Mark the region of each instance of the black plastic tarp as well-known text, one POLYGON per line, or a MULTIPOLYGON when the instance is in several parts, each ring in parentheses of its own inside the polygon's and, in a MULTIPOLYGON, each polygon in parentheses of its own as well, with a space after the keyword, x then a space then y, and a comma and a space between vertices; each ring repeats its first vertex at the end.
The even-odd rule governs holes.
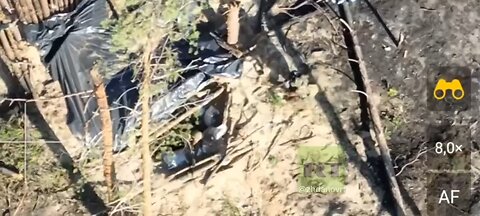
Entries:
MULTIPOLYGON (((111 110, 115 140, 114 151, 119 151, 126 147, 128 136, 126 132, 134 130, 138 123, 139 112, 132 112, 131 110, 139 111, 138 100, 138 81, 134 79, 132 70, 119 64, 115 54, 110 52, 110 33, 101 27, 101 23, 108 18, 106 0, 83 0, 73 12, 55 15, 39 24, 25 26, 23 31, 28 41, 36 45, 39 49, 43 60, 53 78, 60 82, 64 95, 70 95, 66 99, 68 110, 68 125, 74 134, 84 140, 87 146, 95 145, 101 136, 101 123, 98 113, 98 106, 92 93, 79 95, 83 92, 91 92, 93 88, 90 71, 96 61, 101 60, 101 66, 103 70, 118 71, 114 76, 105 80, 108 99, 111 110)), ((212 76, 226 76, 236 78, 241 75, 243 61, 232 56, 228 51, 221 48, 211 35, 216 32, 208 28, 209 24, 199 25, 200 37, 197 46, 199 52, 195 55, 189 54, 189 41, 183 40, 172 43, 171 47, 178 52, 179 60, 184 66, 191 64, 193 60, 200 60, 195 62, 186 79, 172 87, 166 95, 153 98, 151 106, 151 119, 156 122, 168 120, 175 109, 187 101, 187 96, 200 90, 206 85, 212 76)))
MULTIPOLYGON (((108 32, 101 28, 101 22, 107 18, 106 0, 83 0, 74 11, 67 14, 58 14, 37 25, 29 25, 24 28, 24 33, 28 41, 33 43, 39 48, 42 59, 47 66, 53 79, 59 81, 65 95, 73 95, 85 92, 85 94, 76 96, 66 96, 68 111, 68 124, 73 133, 90 145, 96 143, 100 137, 101 122, 97 113, 98 106, 91 93, 87 93, 93 90, 93 83, 91 79, 90 72, 95 62, 99 60, 106 64, 115 62, 115 55, 109 52, 108 32)), ((133 77, 132 71, 126 69, 121 71, 110 80, 106 80, 106 90, 109 94, 109 101, 114 109, 111 113, 112 117, 120 117, 129 111, 120 107, 124 106, 129 107, 136 103, 138 96, 138 91, 133 90, 126 94, 122 95, 110 94, 114 92, 123 92, 127 89, 135 88, 136 83, 131 81, 133 77), (112 103, 114 101, 120 101, 118 106, 112 103)), ((121 118, 113 118, 113 131, 122 132, 121 118)), ((114 65, 102 65, 102 68, 108 68, 114 65)))

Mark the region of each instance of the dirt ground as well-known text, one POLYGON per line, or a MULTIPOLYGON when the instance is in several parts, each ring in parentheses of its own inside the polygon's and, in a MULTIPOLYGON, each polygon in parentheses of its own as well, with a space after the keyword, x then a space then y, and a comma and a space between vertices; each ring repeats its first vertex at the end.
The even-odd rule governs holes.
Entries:
MULTIPOLYGON (((438 124, 440 119, 445 123, 458 126, 450 128, 459 136, 463 133, 472 134, 472 139, 464 143, 472 144, 472 159, 473 167, 477 167, 478 147, 474 147, 478 141, 476 136, 477 128, 478 95, 473 94, 472 107, 468 110, 462 110, 458 112, 441 112, 428 109, 427 79, 441 66, 456 66, 467 67, 472 73, 472 83, 478 83, 478 78, 480 54, 477 41, 480 34, 477 23, 480 19, 478 1, 467 1, 420 0, 416 1, 370 1, 371 4, 382 17, 386 25, 398 42, 400 36, 405 39, 398 49, 368 5, 364 4, 357 8, 355 18, 359 36, 370 74, 378 91, 386 94, 390 91, 396 91, 396 96, 386 99, 383 109, 393 120, 399 119, 399 123, 392 132, 390 136, 390 147, 393 158, 397 158, 397 167, 402 167, 406 162, 414 160, 431 134, 427 134, 427 128, 432 124, 438 124)), ((400 174, 399 179, 408 192, 411 201, 417 205, 418 210, 425 214, 426 182, 427 178, 425 161, 427 157, 421 156, 419 160, 400 174)), ((476 181, 477 170, 473 168, 472 182, 476 181)), ((470 201, 472 205, 477 202, 478 195, 474 195, 470 201)), ((476 93, 479 87, 473 85, 472 93, 476 93)), ((477 194, 479 190, 474 190, 472 194, 477 194)))
MULTIPOLYGON (((230 145, 236 150, 223 161, 228 167, 203 180, 207 174, 200 170, 181 178, 170 181, 157 173, 153 179, 153 194, 155 215, 350 215, 390 215, 392 200, 375 145, 373 132, 365 120, 369 116, 361 108, 355 74, 351 68, 340 21, 327 8, 289 23, 282 29, 291 46, 299 52, 310 69, 310 84, 302 86, 292 95, 270 82, 276 74, 286 74, 285 60, 275 47, 266 41, 259 42, 252 56, 246 59, 242 78, 230 84, 232 101, 229 116, 233 133, 230 145), (332 145, 341 147, 345 152, 349 162, 345 189, 344 193, 299 193, 297 183, 299 172, 297 153, 299 145, 318 146, 332 145)), ((480 46, 476 41, 480 36, 478 25, 480 21, 480 3, 476 0, 453 1, 441 0, 372 0, 356 2, 352 10, 354 22, 353 29, 357 30, 372 86, 382 101, 380 109, 394 164, 408 207, 408 215, 427 215, 427 154, 419 155, 431 136, 427 132, 428 125, 442 120, 451 125, 466 125, 462 127, 450 127, 452 139, 461 134, 471 134, 472 166, 473 174, 471 178, 473 190, 468 208, 478 209, 478 163, 477 124, 475 95, 469 110, 450 113, 428 110, 427 80, 430 73, 440 66, 459 65, 470 69, 475 73, 471 83, 478 83, 476 76, 479 72, 480 46), (381 16, 382 22, 377 18, 374 11, 381 16), (419 160, 403 168, 408 162, 419 160), (382 25, 384 21, 388 31, 382 25)), ((87 159, 86 155, 99 155, 98 150, 91 150, 75 159, 77 168, 69 172, 62 168, 62 161, 69 160, 50 151, 61 147, 40 143, 31 148, 27 172, 27 188, 22 180, 3 178, 0 194, 6 194, 0 201, 0 211, 4 215, 23 215, 88 215, 106 205, 99 200, 104 194, 101 160, 87 159)), ((136 146, 115 156, 120 201, 113 204, 112 212, 137 215, 141 208, 141 161, 136 146)), ((12 149, 10 142, 0 143, 0 156, 13 157, 8 163, 14 163, 24 174, 25 166, 13 158, 22 159, 24 146, 12 149)), ((43 133, 41 140, 48 140, 43 133)), ((471 215, 480 214, 472 210, 471 215)))

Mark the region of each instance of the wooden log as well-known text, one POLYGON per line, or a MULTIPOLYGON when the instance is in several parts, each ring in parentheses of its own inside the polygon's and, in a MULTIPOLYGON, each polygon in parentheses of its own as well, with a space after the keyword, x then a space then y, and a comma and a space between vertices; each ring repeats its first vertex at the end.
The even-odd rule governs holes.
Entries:
POLYGON ((68 12, 69 11, 69 7, 68 0, 61 0, 59 1, 63 1, 62 2, 64 6, 64 10, 61 12, 68 12))
POLYGON ((43 13, 43 11, 40 3, 39 0, 29 0, 32 1, 34 8, 35 13, 39 20, 40 21, 44 19, 45 17, 43 13))
POLYGON ((72 11, 76 8, 77 4, 76 4, 75 0, 69 0, 70 6, 70 11, 72 11))
POLYGON ((150 127, 149 123, 150 119, 150 107, 149 103, 150 97, 150 92, 151 74, 152 70, 150 62, 151 62, 151 52, 153 45, 152 41, 149 41, 146 47, 147 47, 143 57, 144 69, 144 77, 142 83, 142 88, 140 92, 140 97, 142 110, 141 117, 141 131, 142 135, 140 139, 141 146, 142 164, 143 188, 143 215, 148 216, 152 216, 152 187, 151 183, 152 161, 149 142, 150 127))
POLYGON ((10 12, 11 12, 13 8, 12 7, 8 2, 8 0, 0 0, 0 8, 3 8, 10 12))
POLYGON ((26 3, 27 8, 28 12, 28 13, 30 16, 32 20, 31 21, 36 24, 37 22, 38 24, 39 20, 35 11, 35 9, 33 5, 32 0, 27 0, 25 1, 26 3))
POLYGON ((48 0, 48 8, 50 9, 50 13, 52 14, 56 14, 57 10, 58 10, 57 7, 56 0, 48 0))
POLYGON ((40 0, 40 4, 44 17, 44 19, 50 17, 51 13, 50 12, 50 6, 48 0, 40 0))
POLYGON ((63 0, 57 0, 57 5, 59 9, 59 12, 64 12, 65 8, 65 6, 63 0))
POLYGON ((71 7, 73 6, 70 4, 70 0, 63 0, 64 2, 64 3, 66 10, 65 12, 69 12, 73 9, 71 7))
POLYGON ((18 47, 18 43, 15 38, 15 37, 10 29, 5 29, 6 35, 11 47, 15 57, 18 61, 20 55, 20 51, 18 47))
POLYGON ((26 1, 28 0, 18 0, 18 3, 16 4, 20 4, 20 9, 23 16, 27 24, 28 23, 32 23, 32 19, 33 20, 30 15, 27 5, 26 1))
POLYGON ((26 19, 26 15, 25 17, 23 9, 20 3, 19 4, 19 0, 17 0, 17 2, 14 1, 16 0, 10 0, 10 4, 15 8, 16 13, 18 16, 21 22, 26 23, 29 21, 27 20, 26 19))
POLYGON ((15 56, 13 51, 11 47, 7 38, 6 32, 7 31, 4 30, 0 31, 0 43, 5 53, 8 58, 8 59, 13 60, 15 59, 15 56))
POLYGON ((12 33, 16 41, 22 41, 22 37, 17 25, 12 25, 9 29, 12 33))

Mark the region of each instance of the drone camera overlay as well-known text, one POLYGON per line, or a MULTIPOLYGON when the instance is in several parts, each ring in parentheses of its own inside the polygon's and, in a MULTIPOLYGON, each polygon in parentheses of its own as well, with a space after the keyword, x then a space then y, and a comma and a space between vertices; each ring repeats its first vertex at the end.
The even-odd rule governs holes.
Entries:
POLYGON ((319 216, 480 216, 480 0, 0 0, 0 216, 319 216))

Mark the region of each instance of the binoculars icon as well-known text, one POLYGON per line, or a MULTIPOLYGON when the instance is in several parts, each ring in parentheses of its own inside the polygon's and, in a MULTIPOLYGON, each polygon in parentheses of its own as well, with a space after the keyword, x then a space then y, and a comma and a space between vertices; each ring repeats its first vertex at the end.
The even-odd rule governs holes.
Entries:
POLYGON ((440 79, 437 83, 434 90, 434 96, 437 100, 441 100, 445 98, 446 96, 446 92, 447 90, 451 90, 452 97, 456 100, 461 100, 464 96, 464 90, 461 83, 458 79, 454 79, 450 82, 448 82, 444 79, 440 79))

